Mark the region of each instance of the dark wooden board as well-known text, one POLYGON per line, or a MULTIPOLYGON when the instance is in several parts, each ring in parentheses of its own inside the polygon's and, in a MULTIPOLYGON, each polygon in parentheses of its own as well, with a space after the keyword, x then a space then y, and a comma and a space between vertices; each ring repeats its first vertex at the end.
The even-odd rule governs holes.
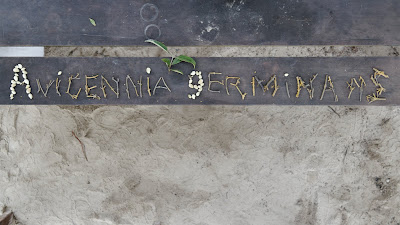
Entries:
MULTIPOLYGON (((188 93, 195 93, 194 89, 188 88, 188 76, 174 73, 168 73, 166 66, 159 58, 0 58, 0 75, 3 82, 0 86, 0 104, 111 104, 264 104, 295 105, 400 105, 400 75, 400 58, 382 57, 374 58, 197 58, 197 69, 201 71, 205 82, 205 87, 200 97, 194 100, 188 98, 188 93), (117 99, 115 94, 107 87, 108 98, 103 98, 102 92, 98 87, 90 92, 101 96, 100 100, 87 98, 84 91, 85 76, 102 75, 109 80, 110 84, 115 87, 112 77, 119 78, 120 98, 117 99), (25 92, 25 88, 21 86, 16 87, 17 94, 13 101, 9 99, 10 91, 10 82, 14 75, 13 68, 18 62, 27 68, 29 78, 33 91, 34 99, 30 100, 25 92), (207 91, 209 82, 207 74, 211 72, 219 72, 223 74, 214 76, 212 80, 223 79, 227 76, 236 76, 241 78, 239 86, 242 92, 248 93, 243 101, 234 86, 228 85, 230 95, 226 94, 225 86, 213 83, 212 90, 221 90, 220 94, 207 91), (373 67, 384 70, 391 78, 379 78, 380 83, 387 89, 382 96, 386 97, 387 101, 378 101, 368 104, 365 96, 374 92, 376 89, 369 77, 373 72, 373 67), (258 86, 256 90, 256 96, 252 96, 252 86, 251 82, 254 75, 263 80, 268 80, 273 74, 277 75, 279 88, 275 96, 271 96, 271 90, 264 93, 258 86), (296 76, 301 76, 306 83, 314 73, 320 74, 314 81, 315 92, 314 99, 310 100, 307 91, 302 89, 299 99, 295 97, 297 87, 296 82, 296 76), (355 89, 350 99, 346 98, 349 92, 346 82, 353 77, 358 78, 362 74, 367 84, 360 103, 358 95, 359 90, 355 89), (143 84, 143 97, 136 97, 131 86, 131 99, 128 99, 125 84, 125 79, 128 74, 136 81, 142 76, 143 84), (55 85, 51 86, 47 97, 36 93, 37 89, 36 79, 40 79, 42 86, 57 77, 61 79, 60 88, 61 97, 56 94, 55 85), (339 101, 335 103, 332 92, 328 91, 321 102, 320 98, 326 73, 331 75, 339 101), (150 77, 150 86, 152 90, 159 78, 163 77, 171 90, 157 89, 156 94, 150 97, 147 93, 147 77, 150 77), (76 93, 78 89, 83 88, 78 99, 74 100, 66 93, 69 75, 76 75, 78 72, 81 76, 81 80, 74 80, 71 87, 71 93, 76 93), (285 85, 286 80, 288 82, 291 98, 287 96, 285 85), (153 70, 148 76, 145 71, 148 66, 153 70), (56 75, 60 70, 64 73, 60 76, 56 75), (284 73, 289 73, 289 77, 284 77, 284 73)), ((188 75, 193 68, 189 65, 177 65, 188 75)), ((100 79, 89 79, 89 86, 100 85, 100 79)), ((234 79, 228 83, 235 83, 234 79)))
POLYGON ((211 1, 197 0, 165 1, 121 0, 116 1, 104 0, 2 0, 0 10, 0 45, 10 46, 21 45, 47 46, 94 45, 145 45, 144 41, 148 38, 155 38, 167 44, 181 46, 192 45, 314 45, 400 45, 400 0, 248 0, 211 1), (90 25, 89 18, 93 18, 96 22, 97 26, 90 25), (147 28, 147 38, 144 34, 147 28))

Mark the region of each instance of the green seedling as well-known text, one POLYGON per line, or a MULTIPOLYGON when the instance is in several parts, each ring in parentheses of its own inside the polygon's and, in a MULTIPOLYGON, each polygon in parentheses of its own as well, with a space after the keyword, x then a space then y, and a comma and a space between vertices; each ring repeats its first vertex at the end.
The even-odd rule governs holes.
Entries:
POLYGON ((182 62, 184 62, 192 64, 194 69, 195 69, 196 63, 194 59, 188 56, 184 55, 175 56, 169 52, 167 46, 161 42, 151 39, 144 41, 150 43, 151 43, 157 46, 166 52, 172 57, 170 58, 163 58, 161 59, 166 65, 168 69, 168 71, 174 72, 183 75, 183 72, 179 70, 175 69, 172 68, 172 66, 176 65, 182 62))

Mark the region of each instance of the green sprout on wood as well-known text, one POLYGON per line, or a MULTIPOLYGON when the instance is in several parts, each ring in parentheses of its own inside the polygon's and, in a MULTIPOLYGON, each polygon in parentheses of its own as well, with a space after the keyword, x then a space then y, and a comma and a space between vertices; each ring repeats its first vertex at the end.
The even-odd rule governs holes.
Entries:
POLYGON ((192 64, 195 69, 196 64, 195 60, 192 58, 188 56, 184 55, 175 56, 171 54, 168 50, 167 46, 161 42, 154 40, 150 39, 145 41, 145 42, 151 43, 157 46, 167 52, 171 57, 172 58, 164 58, 160 59, 167 65, 169 71, 175 72, 180 74, 183 75, 183 72, 179 70, 175 69, 172 69, 172 66, 175 65, 180 64, 178 63, 184 62, 192 64))

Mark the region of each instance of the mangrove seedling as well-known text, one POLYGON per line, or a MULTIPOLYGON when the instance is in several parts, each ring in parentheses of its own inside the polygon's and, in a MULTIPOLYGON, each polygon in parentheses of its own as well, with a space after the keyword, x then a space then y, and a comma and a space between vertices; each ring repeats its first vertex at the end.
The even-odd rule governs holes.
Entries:
POLYGON ((175 56, 169 52, 167 46, 161 42, 151 39, 144 41, 150 43, 151 43, 157 46, 166 52, 172 57, 170 58, 163 58, 161 59, 166 65, 168 69, 168 71, 174 72, 183 75, 183 72, 179 70, 175 69, 172 68, 172 66, 176 65, 182 62, 184 62, 189 63, 193 65, 193 68, 195 68, 196 64, 195 60, 192 58, 188 56, 184 55, 175 56))

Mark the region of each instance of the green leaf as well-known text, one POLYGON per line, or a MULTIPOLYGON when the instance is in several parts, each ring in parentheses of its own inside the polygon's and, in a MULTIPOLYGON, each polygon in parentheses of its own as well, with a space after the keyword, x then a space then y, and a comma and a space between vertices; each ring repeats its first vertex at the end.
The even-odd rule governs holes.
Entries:
POLYGON ((162 58, 161 60, 166 63, 167 67, 170 68, 171 64, 171 60, 167 58, 162 58))
POLYGON ((159 47, 168 53, 171 54, 168 50, 166 45, 165 45, 161 42, 151 39, 149 39, 144 42, 146 42, 151 43, 159 47))
POLYGON ((93 26, 96 26, 96 23, 94 19, 90 18, 89 19, 90 21, 93 26))
POLYGON ((183 72, 179 70, 173 69, 170 70, 170 71, 178 73, 182 75, 183 75, 183 72))
POLYGON ((178 59, 176 58, 175 58, 172 63, 172 65, 175 65, 183 61, 178 59))
POLYGON ((195 60, 193 58, 183 55, 181 55, 176 58, 178 59, 185 62, 191 63, 194 67, 195 69, 196 64, 195 60))

